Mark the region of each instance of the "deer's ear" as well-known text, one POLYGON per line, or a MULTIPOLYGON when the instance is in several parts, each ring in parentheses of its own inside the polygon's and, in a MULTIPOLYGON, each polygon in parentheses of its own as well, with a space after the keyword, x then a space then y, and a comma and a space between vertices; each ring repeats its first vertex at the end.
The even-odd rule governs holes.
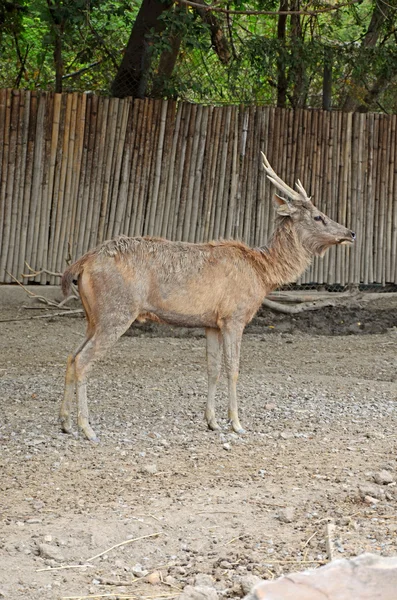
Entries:
POLYGON ((285 199, 275 194, 273 200, 276 210, 278 215, 283 216, 291 216, 296 210, 296 209, 292 204, 292 203, 285 199))

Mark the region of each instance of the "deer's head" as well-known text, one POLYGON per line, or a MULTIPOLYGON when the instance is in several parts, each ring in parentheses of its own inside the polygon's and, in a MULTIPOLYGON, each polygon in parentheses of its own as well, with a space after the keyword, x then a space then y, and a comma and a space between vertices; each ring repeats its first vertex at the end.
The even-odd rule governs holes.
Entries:
POLYGON ((312 254, 322 256, 328 248, 334 245, 352 244, 355 239, 355 233, 330 218, 316 208, 307 194, 299 179, 296 185, 297 191, 289 187, 273 170, 263 152, 263 165, 269 179, 287 198, 275 195, 274 202, 278 215, 290 220, 304 248, 312 254))

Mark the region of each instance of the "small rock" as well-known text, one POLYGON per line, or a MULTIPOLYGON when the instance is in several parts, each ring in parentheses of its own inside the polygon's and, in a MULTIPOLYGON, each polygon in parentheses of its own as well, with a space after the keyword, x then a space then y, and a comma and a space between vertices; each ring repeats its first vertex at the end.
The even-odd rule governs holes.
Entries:
POLYGON ((155 571, 145 577, 145 580, 152 585, 156 585, 160 583, 161 580, 159 572, 155 571))
POLYGON ((279 520, 284 523, 290 523, 294 521, 295 519, 295 509, 292 507, 287 507, 280 510, 278 516, 279 520))
POLYGON ((215 583, 214 579, 208 574, 200 573, 195 576, 194 583, 194 585, 198 587, 214 587, 215 583))
POLYGON ((143 569, 142 565, 138 563, 134 565, 131 570, 134 576, 139 577, 146 577, 149 573, 147 570, 143 569))
POLYGON ((374 473, 373 478, 376 483, 380 485, 386 485, 392 483, 393 483, 394 479, 393 475, 388 471, 386 470, 381 470, 381 471, 374 473))
POLYGON ((157 473, 157 465, 155 464, 149 464, 141 467, 140 472, 146 474, 153 475, 157 473))
POLYGON ((231 449, 231 445, 228 443, 224 443, 223 445, 223 449, 227 451, 230 451, 231 449))
POLYGON ((384 499, 384 490, 376 485, 371 483, 364 483, 359 485, 359 493, 361 498, 363 499, 367 496, 368 496, 382 500, 384 499))
POLYGON ((51 535, 45 535, 44 537, 44 541, 48 543, 53 541, 53 539, 51 535))
POLYGON ((26 520, 27 525, 28 524, 38 524, 42 522, 42 519, 38 518, 30 518, 26 520))
POLYGON ((276 408, 276 404, 274 403, 269 403, 265 405, 265 409, 270 411, 271 410, 277 409, 276 408))
POLYGON ((45 543, 43 543, 38 545, 39 555, 43 558, 50 559, 54 560, 58 562, 63 562, 64 558, 57 546, 55 546, 45 543))
POLYGON ((258 584, 262 582, 263 580, 257 576, 253 575, 246 575, 242 577, 241 576, 240 581, 241 587, 244 594, 244 595, 249 594, 253 587, 258 584))
POLYGON ((225 560, 221 561, 219 566, 223 569, 230 569, 232 568, 232 564, 228 561, 225 560))
POLYGON ((164 582, 170 586, 175 587, 179 587, 179 581, 174 577, 170 575, 169 575, 165 577, 164 582))
POLYGON ((364 501, 365 503, 370 505, 379 503, 380 501, 380 500, 367 495, 364 497, 364 501))
POLYGON ((187 585, 184 589, 178 600, 218 600, 218 595, 216 591, 213 587, 205 586, 194 586, 187 585))

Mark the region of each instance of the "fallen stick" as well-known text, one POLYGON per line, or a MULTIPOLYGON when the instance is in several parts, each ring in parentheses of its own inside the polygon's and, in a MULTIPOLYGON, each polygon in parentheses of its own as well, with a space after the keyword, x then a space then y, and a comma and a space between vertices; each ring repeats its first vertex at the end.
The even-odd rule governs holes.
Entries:
POLYGON ((111 551, 119 547, 132 543, 136 541, 153 537, 156 537, 163 534, 163 532, 156 532, 151 534, 150 534, 124 541, 111 547, 104 551, 86 560, 88 561, 85 562, 90 562, 111 551))
POLYGON ((333 540, 335 533, 335 524, 331 522, 330 522, 326 524, 326 550, 328 558, 331 563, 334 558, 334 545, 333 540))
POLYGON ((0 322, 14 322, 28 320, 36 319, 51 318, 55 316, 63 316, 76 314, 80 314, 84 312, 83 309, 72 309, 74 310, 70 310, 50 313, 43 315, 37 315, 28 317, 16 318, 5 319, 1 319, 0 322))

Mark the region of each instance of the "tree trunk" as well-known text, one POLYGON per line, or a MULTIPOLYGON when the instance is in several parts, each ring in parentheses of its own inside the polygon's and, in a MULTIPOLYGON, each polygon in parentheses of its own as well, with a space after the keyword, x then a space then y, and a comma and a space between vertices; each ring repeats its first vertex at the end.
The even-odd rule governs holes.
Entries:
POLYGON ((65 22, 61 15, 62 15, 59 3, 55 0, 47 0, 48 7, 52 22, 52 27, 54 35, 54 53, 53 51, 55 70, 55 93, 62 93, 62 80, 64 72, 64 69, 62 53, 62 40, 65 22))
POLYGON ((322 108, 327 111, 331 110, 332 102, 332 49, 329 47, 324 47, 324 59, 323 82, 323 89, 322 108))
MULTIPOLYGON (((293 108, 304 107, 305 101, 305 69, 304 62, 301 55, 301 49, 303 40, 301 20, 299 14, 291 14, 291 41, 292 43, 291 52, 294 59, 293 74, 291 78, 294 82, 292 98, 293 108)), ((300 0, 291 0, 291 10, 298 11, 300 10, 300 0)))
POLYGON ((143 0, 142 4, 136 19, 121 63, 112 85, 112 95, 121 98, 129 96, 140 98, 144 97, 146 93, 147 81, 151 63, 151 48, 154 36, 164 29, 164 24, 159 18, 162 14, 172 6, 172 0, 143 0))
MULTIPOLYGON (((278 18, 277 35, 279 45, 277 61, 277 106, 283 108, 286 106, 287 92, 287 88, 288 84, 286 75, 285 64, 285 47, 287 14, 280 14, 278 18)), ((288 0, 280 0, 280 11, 288 11, 288 0)))
MULTIPOLYGON (((196 7, 195 10, 200 16, 203 22, 207 24, 210 29, 212 46, 222 64, 228 64, 231 58, 231 54, 228 41, 224 35, 222 27, 220 22, 214 14, 207 10, 196 7)), ((196 0, 196 3, 202 4, 205 6, 204 0, 196 0)))
POLYGON ((151 92, 152 97, 160 98, 165 96, 167 92, 166 85, 172 74, 176 63, 179 52, 182 39, 180 35, 175 31, 171 31, 168 39, 171 49, 163 51, 160 57, 158 71, 153 83, 152 94, 151 92))
MULTIPOLYGON (((375 47, 382 29, 383 25, 390 13, 397 5, 397 0, 391 0, 387 3, 376 2, 374 8, 370 24, 362 42, 361 47, 363 49, 375 47)), ((345 112, 353 112, 359 107, 360 101, 352 94, 348 94, 341 109, 345 112)), ((353 69, 351 77, 352 87, 362 86, 362 82, 360 73, 360 69, 353 69)))

